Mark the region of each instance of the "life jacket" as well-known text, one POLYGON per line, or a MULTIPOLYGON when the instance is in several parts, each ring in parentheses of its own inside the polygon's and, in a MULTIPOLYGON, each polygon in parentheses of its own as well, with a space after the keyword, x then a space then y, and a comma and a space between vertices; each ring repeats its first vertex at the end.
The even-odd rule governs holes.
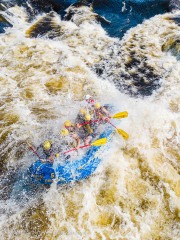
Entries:
POLYGON ((89 125, 91 124, 87 124, 85 125, 86 131, 90 134, 94 133, 93 132, 93 130, 91 126, 89 125))
POLYGON ((66 136, 62 137, 61 142, 62 143, 61 146, 62 150, 64 151, 68 149, 70 147, 75 147, 75 141, 74 141, 75 139, 73 135, 77 135, 77 137, 79 137, 77 133, 76 127, 73 125, 74 126, 66 127, 67 131, 68 129, 69 134, 66 136))

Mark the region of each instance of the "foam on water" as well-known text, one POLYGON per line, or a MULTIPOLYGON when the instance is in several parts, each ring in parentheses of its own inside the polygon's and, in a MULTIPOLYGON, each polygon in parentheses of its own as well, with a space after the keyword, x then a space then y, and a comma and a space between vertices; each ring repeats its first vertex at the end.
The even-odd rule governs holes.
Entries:
POLYGON ((84 94, 91 94, 103 103, 111 103, 120 111, 127 110, 130 117, 120 122, 119 126, 130 134, 130 139, 126 142, 118 135, 114 137, 111 147, 103 157, 101 164, 93 176, 86 180, 71 186, 57 187, 55 182, 50 188, 28 201, 18 199, 19 203, 11 197, 2 199, 1 210, 0 235, 2 239, 90 239, 141 239, 145 240, 156 239, 179 239, 178 219, 180 187, 179 168, 179 95, 179 60, 166 48, 161 47, 170 39, 179 36, 179 27, 170 18, 176 14, 159 15, 130 30, 121 41, 109 37, 98 23, 90 8, 84 7, 78 9, 71 22, 58 19, 57 24, 62 30, 52 40, 48 39, 48 33, 39 38, 27 37, 27 32, 37 20, 45 16, 40 16, 31 24, 27 22, 23 8, 15 7, 9 10, 14 13, 11 18, 15 23, 18 13, 20 21, 0 36, 1 68, 0 74, 1 118, 0 136, 1 146, 1 165, 5 172, 11 167, 16 169, 21 166, 25 169, 36 159, 28 150, 25 141, 31 141, 36 146, 50 136, 56 140, 64 119, 73 119, 77 113, 84 94), (147 69, 151 67, 151 71, 158 76, 158 88, 154 88, 149 97, 143 98, 136 85, 133 85, 133 71, 141 78, 148 80, 148 74, 141 72, 141 62, 146 64, 147 69), (140 63, 133 65, 134 69, 124 67, 133 51, 140 63), (123 76, 118 76, 123 72, 129 70, 129 82, 124 81, 123 76), (95 72, 98 66, 103 68, 103 74, 97 76, 95 72), (124 92, 131 93, 137 92, 137 99, 124 92), (131 85, 131 91, 126 91, 126 85, 131 85))

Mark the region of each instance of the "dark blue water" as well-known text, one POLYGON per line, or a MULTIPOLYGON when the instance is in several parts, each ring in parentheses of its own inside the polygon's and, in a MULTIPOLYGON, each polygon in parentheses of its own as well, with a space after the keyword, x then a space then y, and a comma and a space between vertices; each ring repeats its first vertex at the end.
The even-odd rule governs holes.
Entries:
MULTIPOLYGON (((164 13, 168 11, 168 0, 137 0, 94 0, 93 5, 94 11, 104 17, 111 22, 110 24, 102 23, 103 28, 107 31, 110 36, 122 38, 125 32, 132 27, 136 26, 138 24, 144 22, 142 21, 158 14, 164 13)), ((34 13, 37 14, 41 12, 48 12, 52 9, 59 13, 63 19, 66 8, 77 1, 71 0, 30 0, 31 3, 34 9, 34 13)), ((18 5, 22 5, 26 7, 26 1, 22 0, 15 0, 11 1, 7 0, 8 4, 11 2, 12 4, 17 3, 18 5)), ((0 21, 0 33, 4 32, 4 28, 10 25, 0 21)), ((89 0, 83 1, 86 2, 92 2, 89 0)))
POLYGON ((160 14, 164 13, 168 11, 168 2, 160 1, 152 1, 148 2, 147 0, 144 2, 139 3, 139 4, 127 1, 109 0, 99 0, 95 2, 95 4, 94 8, 96 12, 105 17, 112 22, 111 23, 110 25, 106 24, 103 24, 103 26, 109 34, 110 36, 115 37, 119 37, 121 38, 128 29, 137 25, 143 22, 143 20, 147 19, 158 14, 160 14))

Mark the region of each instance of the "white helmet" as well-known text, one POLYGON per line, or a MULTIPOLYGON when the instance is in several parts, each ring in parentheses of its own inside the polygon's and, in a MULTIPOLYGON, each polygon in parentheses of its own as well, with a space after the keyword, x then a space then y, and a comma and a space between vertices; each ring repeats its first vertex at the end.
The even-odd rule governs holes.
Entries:
POLYGON ((91 98, 93 96, 87 95, 85 95, 84 99, 87 100, 91 98))

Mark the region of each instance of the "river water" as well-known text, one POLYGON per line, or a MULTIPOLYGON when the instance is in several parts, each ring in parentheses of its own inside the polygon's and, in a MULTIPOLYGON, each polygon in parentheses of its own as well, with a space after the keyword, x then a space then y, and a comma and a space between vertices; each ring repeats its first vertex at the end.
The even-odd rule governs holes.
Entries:
POLYGON ((2 1, 0 16, 1 29, 0 40, 0 111, 0 140, 1 170, 0 239, 17 240, 33 239, 84 240, 96 239, 129 240, 180 240, 179 212, 180 208, 179 147, 179 128, 180 123, 179 106, 180 99, 179 90, 180 63, 179 46, 180 28, 178 24, 180 11, 168 12, 167 1, 94 1, 94 13, 88 4, 67 8, 75 1, 53 1, 46 4, 42 1, 2 1), (67 186, 57 186, 54 182, 49 188, 34 186, 24 188, 22 179, 27 169, 36 159, 24 143, 30 141, 36 146, 47 139, 56 140, 63 122, 67 119, 74 119, 85 94, 90 94, 102 103, 110 103, 119 111, 128 111, 129 117, 115 123, 131 135, 127 142, 117 134, 112 141, 110 149, 105 152, 101 163, 95 173, 86 180, 67 186), (110 23, 98 16, 98 14, 106 18, 110 23))

